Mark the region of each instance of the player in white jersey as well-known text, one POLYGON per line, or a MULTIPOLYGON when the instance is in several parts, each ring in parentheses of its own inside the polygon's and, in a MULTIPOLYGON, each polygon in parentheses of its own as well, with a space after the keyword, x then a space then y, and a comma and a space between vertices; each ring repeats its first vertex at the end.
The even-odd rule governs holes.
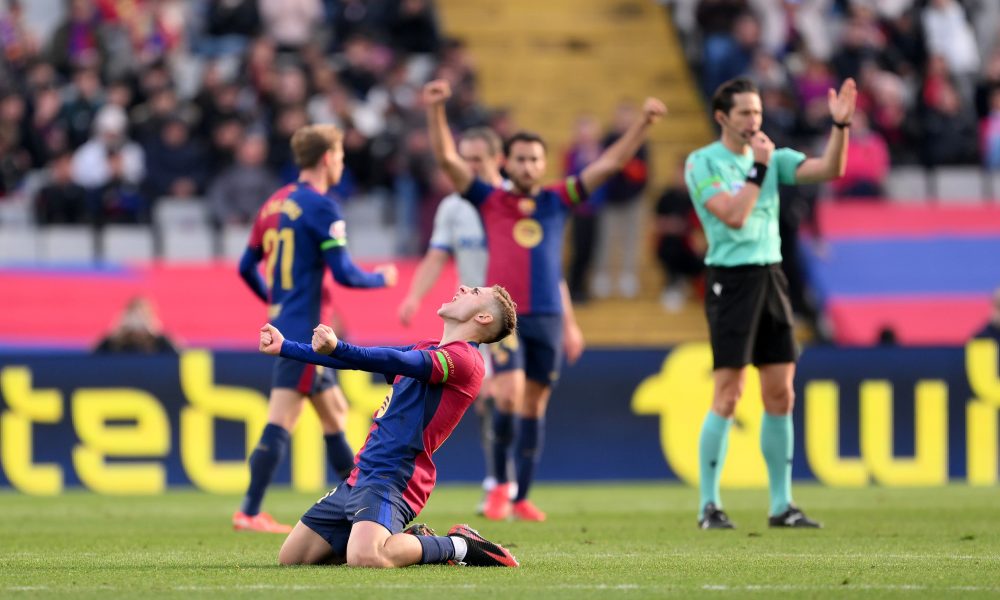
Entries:
MULTIPOLYGON (((432 288, 450 257, 454 257, 461 284, 472 287, 484 287, 488 256, 485 234, 480 215, 475 206, 455 192, 441 201, 435 214, 434 225, 428 249, 416 271, 408 293, 398 310, 399 318, 404 325, 409 325, 423 298, 432 288)), ((507 361, 512 350, 503 344, 516 343, 516 336, 492 345, 483 344, 479 347, 486 365, 486 375, 475 407, 480 420, 487 476, 482 484, 487 492, 495 485, 495 468, 492 447, 492 429, 490 418, 494 398, 503 403, 510 403, 521 392, 515 388, 517 380, 507 373, 493 373, 493 360, 507 361)), ((478 178, 496 187, 510 185, 503 178, 500 171, 503 159, 502 142, 495 132, 488 128, 472 128, 463 132, 458 147, 459 154, 478 178)), ((565 335, 564 343, 567 360, 572 363, 580 356, 584 347, 584 341, 569 300, 568 289, 564 282, 562 287, 565 335)))

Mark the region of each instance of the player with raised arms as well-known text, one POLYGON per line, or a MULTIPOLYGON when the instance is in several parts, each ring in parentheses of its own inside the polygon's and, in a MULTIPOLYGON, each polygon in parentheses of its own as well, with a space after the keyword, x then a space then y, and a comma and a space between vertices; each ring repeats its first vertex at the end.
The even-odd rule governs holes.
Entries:
POLYGON ((357 455, 357 465, 347 480, 313 505, 298 522, 279 551, 280 564, 344 564, 362 567, 400 567, 414 564, 459 563, 474 566, 519 566, 515 558, 502 546, 488 541, 466 525, 455 525, 446 536, 436 536, 427 526, 415 525, 404 532, 404 527, 423 510, 437 479, 432 454, 444 443, 478 395, 484 372, 484 362, 476 347, 479 343, 493 343, 511 334, 517 326, 516 306, 502 286, 468 288, 462 285, 452 299, 436 311, 444 322, 441 340, 430 340, 403 347, 358 347, 339 340, 332 329, 322 324, 314 329, 311 345, 289 341, 270 323, 260 329, 261 352, 338 369, 355 369, 381 374, 394 386, 375 415, 367 440, 357 455))
POLYGON ((544 437, 544 417, 553 385, 558 381, 562 360, 564 298, 560 292, 563 235, 568 214, 576 204, 587 201, 590 193, 625 166, 645 140, 649 127, 667 112, 663 103, 650 97, 645 103, 642 116, 577 177, 568 177, 554 185, 542 187, 541 180, 546 170, 545 145, 540 136, 522 131, 505 141, 505 168, 512 185, 509 190, 480 180, 457 152, 446 120, 445 103, 451 95, 450 83, 439 79, 425 85, 423 94, 434 155, 460 195, 479 208, 486 231, 490 258, 486 280, 505 286, 519 307, 519 324, 516 348, 510 357, 510 370, 516 373, 521 391, 507 403, 498 396, 494 422, 494 467, 498 485, 489 493, 484 511, 485 517, 496 520, 512 516, 527 521, 544 521, 547 515, 527 499, 544 437), (517 495, 512 504, 505 466, 513 445, 517 478, 517 495), (518 415, 516 444, 514 444, 514 413, 518 415))
MULTIPOLYGON (((399 307, 399 316, 402 323, 408 325, 424 297, 436 282, 450 258, 454 257, 461 285, 474 286, 485 285, 488 259, 486 234, 477 207, 453 193, 442 200, 436 211, 429 247, 414 275, 409 292, 399 307)), ((493 424, 493 412, 495 404, 510 408, 523 393, 524 377, 516 371, 517 362, 510 359, 518 352, 516 335, 496 343, 479 346, 486 365, 486 374, 476 407, 479 418, 487 474, 482 485, 488 494, 497 484, 495 474, 497 460, 505 471, 509 472, 506 451, 513 432, 507 417, 507 430, 499 435, 508 443, 495 444, 503 448, 499 457, 495 456, 493 424)), ((503 159, 502 141, 492 129, 480 127, 466 130, 461 134, 457 150, 476 177, 495 187, 510 187, 501 174, 503 159)), ((564 347, 568 363, 573 364, 583 352, 584 340, 570 301, 568 288, 564 281, 560 287, 563 305, 564 347)), ((486 502, 485 497, 477 512, 483 513, 486 502)))
MULTIPOLYGON (((269 319, 289 335, 299 339, 306 339, 321 319, 324 299, 323 281, 325 269, 329 268, 337 282, 347 287, 362 288, 392 287, 398 278, 395 265, 382 265, 373 272, 364 272, 353 263, 348 252, 346 226, 337 200, 327 196, 331 187, 339 182, 343 171, 342 133, 333 125, 310 125, 296 131, 290 140, 294 159, 301 171, 298 180, 279 189, 261 207, 253 225, 249 241, 240 263, 240 274, 254 293, 268 304, 269 319), (265 262, 264 277, 259 274, 257 264, 265 262)), ((354 467, 354 454, 345 437, 347 402, 336 380, 335 371, 280 358, 275 361, 268 409, 268 422, 256 447, 249 457, 250 481, 245 497, 232 519, 234 529, 288 534, 292 527, 277 522, 260 508, 266 490, 288 447, 290 435, 308 397, 317 412, 324 434, 328 460, 337 476, 344 479, 354 467)))

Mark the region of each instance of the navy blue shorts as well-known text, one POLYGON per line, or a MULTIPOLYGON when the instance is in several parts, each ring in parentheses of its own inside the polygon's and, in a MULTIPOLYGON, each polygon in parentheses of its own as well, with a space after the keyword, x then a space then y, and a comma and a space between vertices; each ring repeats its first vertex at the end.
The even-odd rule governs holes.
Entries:
POLYGON ((281 388, 294 389, 305 395, 311 395, 333 387, 337 385, 336 369, 305 363, 295 360, 282 357, 277 357, 274 364, 272 378, 272 388, 281 388))
POLYGON ((348 541, 353 523, 360 521, 369 521, 378 523, 384 527, 392 534, 400 533, 416 515, 398 492, 385 487, 369 486, 354 488, 347 484, 341 484, 314 504, 301 518, 302 523, 322 537, 331 547, 336 555, 346 557, 348 541))
POLYGON ((527 379, 553 386, 559 379, 563 349, 563 327, 562 314, 547 315, 518 315, 517 334, 511 336, 491 346, 494 373, 500 373, 523 369, 527 379))

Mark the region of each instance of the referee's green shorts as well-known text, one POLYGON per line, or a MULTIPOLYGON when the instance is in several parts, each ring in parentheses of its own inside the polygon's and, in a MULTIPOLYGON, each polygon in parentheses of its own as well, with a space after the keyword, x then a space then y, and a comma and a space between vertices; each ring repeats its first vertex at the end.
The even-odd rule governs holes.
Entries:
POLYGON ((709 267, 707 271, 705 305, 713 353, 714 368, 740 368, 748 364, 760 365, 795 362, 799 354, 794 335, 794 319, 788 294, 788 283, 780 264, 765 265, 747 265, 732 267, 709 267))

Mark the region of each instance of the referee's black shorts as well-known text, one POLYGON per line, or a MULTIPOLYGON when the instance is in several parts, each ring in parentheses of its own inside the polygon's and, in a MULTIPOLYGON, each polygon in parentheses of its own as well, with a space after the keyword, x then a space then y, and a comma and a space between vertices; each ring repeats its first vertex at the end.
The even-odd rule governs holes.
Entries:
POLYGON ((707 271, 705 304, 713 354, 714 368, 740 368, 750 363, 758 365, 794 362, 798 354, 794 333, 794 320, 788 293, 788 283, 780 264, 727 267, 709 267, 707 271))

